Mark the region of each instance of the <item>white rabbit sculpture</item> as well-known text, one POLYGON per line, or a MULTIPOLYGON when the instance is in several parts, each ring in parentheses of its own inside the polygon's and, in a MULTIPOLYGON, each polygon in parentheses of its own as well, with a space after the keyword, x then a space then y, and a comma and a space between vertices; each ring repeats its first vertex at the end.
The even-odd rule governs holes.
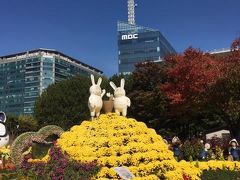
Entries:
POLYGON ((125 117, 127 114, 127 107, 130 107, 131 103, 130 99, 124 95, 126 95, 124 88, 125 84, 125 80, 123 79, 121 79, 121 83, 120 87, 118 87, 112 82, 110 82, 111 87, 114 89, 114 104, 115 114, 116 112, 119 116, 121 112, 123 114, 121 115, 125 117))
POLYGON ((98 117, 99 117, 101 109, 102 109, 103 103, 102 98, 106 91, 101 89, 100 84, 101 86, 102 79, 101 77, 99 78, 97 84, 95 84, 94 76, 91 73, 91 79, 92 85, 89 90, 90 94, 89 101, 88 100, 88 105, 90 112, 92 120, 95 116, 98 117))
POLYGON ((9 135, 7 134, 7 130, 5 124, 6 120, 6 116, 4 112, 0 112, 0 148, 6 146, 9 142, 9 135))

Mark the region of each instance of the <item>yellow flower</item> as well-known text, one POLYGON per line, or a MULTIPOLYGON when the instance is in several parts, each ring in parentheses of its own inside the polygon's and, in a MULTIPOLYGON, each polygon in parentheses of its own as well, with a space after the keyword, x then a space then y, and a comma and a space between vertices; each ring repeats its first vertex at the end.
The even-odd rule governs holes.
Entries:
POLYGON ((40 162, 47 163, 48 162, 50 158, 49 154, 48 153, 47 155, 40 159, 31 159, 33 158, 28 159, 28 162, 32 163, 36 163, 40 162))
POLYGON ((199 180, 202 172, 205 170, 215 169, 240 170, 240 162, 215 161, 203 162, 188 162, 184 161, 178 162, 174 159, 172 151, 169 150, 162 137, 157 134, 154 129, 149 129, 143 122, 139 122, 134 119, 123 117, 113 113, 101 115, 99 118, 91 121, 85 121, 80 125, 73 126, 68 132, 63 133, 57 142, 62 151, 68 154, 72 159, 83 163, 96 161, 102 167, 98 174, 92 179, 118 179, 120 178, 114 170, 115 167, 124 166, 128 168, 133 174, 136 180, 141 179, 152 180, 162 178, 172 180, 182 180, 184 175, 188 176, 193 180, 199 180))

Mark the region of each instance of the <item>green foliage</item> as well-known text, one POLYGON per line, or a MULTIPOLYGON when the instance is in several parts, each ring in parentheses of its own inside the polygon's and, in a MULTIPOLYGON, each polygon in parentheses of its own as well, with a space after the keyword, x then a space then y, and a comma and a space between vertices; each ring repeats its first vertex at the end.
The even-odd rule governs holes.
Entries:
POLYGON ((11 170, 0 170, 0 178, 1 180, 5 180, 16 179, 17 176, 18 178, 19 179, 24 179, 24 178, 19 176, 15 170, 15 172, 11 170))
POLYGON ((235 171, 221 170, 210 170, 206 171, 203 171, 202 176, 201 174, 201 179, 204 180, 233 180, 240 179, 240 173, 239 171, 235 171))
POLYGON ((38 127, 38 123, 37 122, 34 118, 33 116, 27 115, 21 115, 18 117, 18 121, 19 127, 17 128, 21 131, 19 132, 23 131, 24 132, 31 131, 36 131, 38 127))
POLYGON ((150 62, 146 63, 137 65, 135 70, 132 75, 132 89, 128 97, 131 99, 131 107, 129 110, 129 115, 148 124, 150 126, 156 129, 162 128, 167 126, 165 126, 166 107, 167 103, 165 95, 162 92, 160 86, 164 82, 166 77, 165 70, 165 64, 161 64, 150 62))
POLYGON ((224 57, 224 59, 222 59, 224 65, 222 69, 223 73, 222 77, 213 85, 209 92, 208 97, 208 101, 207 108, 211 108, 211 112, 215 114, 218 114, 224 122, 226 126, 230 127, 229 128, 232 132, 235 137, 239 138, 240 136, 239 128, 240 124, 240 75, 239 77, 240 71, 240 51, 235 51, 237 52, 233 52, 228 56, 224 57))
POLYGON ((197 141, 192 142, 188 140, 184 142, 181 148, 182 149, 183 157, 184 159, 188 161, 197 160, 199 157, 200 152, 204 149, 204 148, 203 144, 197 141))
POLYGON ((13 138, 25 132, 34 131, 36 131, 38 129, 38 125, 36 119, 33 118, 35 117, 28 115, 20 115, 19 117, 10 115, 7 115, 6 128, 7 126, 8 132, 12 138, 13 138))
POLYGON ((19 135, 19 129, 18 118, 17 116, 7 115, 6 127, 7 127, 9 135, 11 136, 9 137, 15 137, 19 135))
MULTIPOLYGON (((109 83, 110 81, 114 82, 115 85, 119 87, 120 85, 121 79, 124 78, 125 80, 125 88, 124 86, 126 93, 127 96, 133 89, 133 76, 130 74, 126 75, 120 74, 118 75, 116 74, 111 77, 110 78, 108 82, 108 87, 110 87, 109 83)), ((110 92, 114 93, 113 92, 113 89, 111 88, 110 92)))
POLYGON ((218 160, 224 160, 224 153, 223 155, 224 151, 223 149, 220 148, 222 147, 217 146, 215 148, 215 159, 218 160))
POLYGON ((90 78, 82 76, 77 76, 67 80, 65 80, 56 84, 50 85, 42 94, 37 100, 35 106, 34 115, 38 121, 39 126, 42 127, 51 124, 57 125, 63 128, 63 129, 67 129, 71 127, 76 124, 79 124, 82 120, 89 119, 89 110, 87 105, 89 94, 89 88, 91 84, 90 78))

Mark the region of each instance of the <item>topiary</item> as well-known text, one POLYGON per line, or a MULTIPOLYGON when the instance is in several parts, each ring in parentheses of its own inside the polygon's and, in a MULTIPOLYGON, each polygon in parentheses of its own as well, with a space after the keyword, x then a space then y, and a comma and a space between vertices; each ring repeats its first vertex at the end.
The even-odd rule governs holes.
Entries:
POLYGON ((16 138, 12 144, 10 152, 10 155, 13 162, 18 166, 20 165, 23 160, 24 155, 22 154, 30 147, 32 147, 33 142, 38 143, 48 144, 49 142, 46 141, 47 138, 52 135, 57 135, 58 137, 64 132, 63 129, 57 126, 53 125, 49 125, 42 128, 37 132, 27 132, 22 134, 16 138))
POLYGON ((21 164, 22 160, 22 153, 28 149, 31 145, 33 141, 40 141, 40 137, 34 132, 26 132, 17 137, 12 144, 10 151, 10 155, 12 160, 17 166, 21 164))
POLYGON ((60 135, 64 132, 62 128, 58 126, 54 125, 49 125, 47 126, 46 126, 42 128, 38 131, 38 134, 42 136, 40 137, 44 140, 45 140, 49 137, 53 135, 55 135, 59 137, 60 137, 60 135))
POLYGON ((70 131, 63 133, 57 141, 57 145, 61 148, 63 152, 68 154, 70 158, 79 162, 84 163, 96 162, 103 167, 102 168, 95 178, 104 178, 113 179, 120 178, 114 170, 115 167, 126 166, 133 173, 136 178, 157 179, 161 178, 170 179, 176 175, 182 178, 184 174, 193 178, 191 179, 197 179, 198 175, 200 175, 200 170, 189 163, 179 163, 174 159, 173 154, 160 136, 156 134, 155 130, 147 128, 145 124, 134 119, 130 119, 114 114, 105 114, 92 121, 85 121, 80 125, 75 126, 70 129, 70 131))

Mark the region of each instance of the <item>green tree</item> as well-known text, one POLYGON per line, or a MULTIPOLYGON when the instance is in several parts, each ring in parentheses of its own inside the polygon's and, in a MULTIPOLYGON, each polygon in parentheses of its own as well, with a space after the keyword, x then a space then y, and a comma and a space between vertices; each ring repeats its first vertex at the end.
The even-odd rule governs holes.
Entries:
POLYGON ((50 85, 42 94, 37 100, 35 106, 34 115, 38 121, 39 126, 42 127, 48 125, 57 125, 63 128, 63 129, 67 129, 76 124, 78 124, 83 120, 89 119, 90 116, 88 106, 89 88, 91 84, 90 78, 82 76, 77 76, 70 79, 62 81, 56 84, 50 85))
POLYGON ((132 90, 129 94, 129 98, 131 99, 130 116, 131 116, 146 123, 150 126, 156 129, 163 128, 166 122, 165 119, 167 102, 165 97, 161 90, 161 85, 165 80, 166 75, 165 72, 165 63, 158 64, 158 63, 149 62, 147 63, 141 63, 136 65, 136 68, 132 75, 132 90))
POLYGON ((19 129, 18 117, 16 116, 7 114, 6 126, 8 130, 9 135, 14 138, 19 135, 19 132, 18 127, 19 129))
POLYGON ((19 124, 18 128, 20 133, 22 133, 30 131, 37 131, 38 127, 38 125, 37 121, 33 116, 29 115, 20 115, 18 118, 18 126, 19 124))
POLYGON ((122 75, 124 74, 117 74, 113 75, 113 76, 109 78, 108 83, 107 91, 108 89, 109 91, 109 92, 113 93, 114 92, 112 88, 111 88, 109 84, 110 81, 114 82, 114 83, 118 88, 120 85, 121 79, 124 78, 125 80, 125 88, 124 86, 126 93, 127 96, 132 90, 133 78, 132 74, 122 75), (110 90, 109 89, 110 87, 110 90))
POLYGON ((25 132, 32 131, 36 131, 38 129, 38 125, 36 120, 33 116, 27 115, 23 115, 17 116, 7 115, 6 127, 7 127, 9 135, 10 135, 11 139, 13 139, 19 135, 25 132))

